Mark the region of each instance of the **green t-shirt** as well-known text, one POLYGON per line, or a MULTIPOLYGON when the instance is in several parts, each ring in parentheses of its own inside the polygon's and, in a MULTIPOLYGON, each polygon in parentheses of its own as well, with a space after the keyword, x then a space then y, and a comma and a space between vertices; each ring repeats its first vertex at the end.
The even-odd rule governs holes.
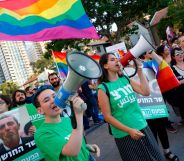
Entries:
POLYGON ((88 161, 89 157, 89 152, 86 148, 86 144, 83 138, 82 146, 80 152, 77 157, 67 156, 61 155, 61 152, 64 146, 68 141, 72 131, 72 128, 70 118, 66 118, 62 117, 61 122, 57 123, 45 123, 40 126, 34 135, 36 144, 39 149, 43 154, 46 161, 88 161))
MULTIPOLYGON (((146 127, 148 125, 147 124, 143 116, 138 103, 137 100, 136 95, 131 86, 128 79, 124 77, 120 77, 122 78, 118 78, 116 81, 112 82, 108 82, 104 84, 106 84, 109 91, 110 97, 110 101, 111 113, 113 117, 114 117, 123 124, 131 128, 134 128, 140 130, 146 127)), ((116 138, 120 138, 128 135, 129 134, 125 132, 114 127, 110 125, 112 132, 113 136, 116 138)), ((106 94, 106 91, 104 85, 100 84, 97 89, 102 89, 106 94)))

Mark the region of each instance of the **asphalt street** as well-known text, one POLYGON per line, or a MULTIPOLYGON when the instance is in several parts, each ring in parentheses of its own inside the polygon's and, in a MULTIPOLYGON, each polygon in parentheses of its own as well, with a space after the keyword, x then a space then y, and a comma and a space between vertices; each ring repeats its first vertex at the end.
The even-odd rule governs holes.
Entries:
MULTIPOLYGON (((95 155, 93 155, 96 159, 98 161, 121 161, 121 159, 117 148, 113 139, 111 135, 108 134, 108 128, 106 123, 104 123, 102 124, 97 126, 93 126, 92 128, 87 131, 86 138, 88 143, 95 144, 93 143, 98 144, 101 150, 101 156, 98 158, 95 157, 95 155)), ((173 133, 168 132, 169 139, 170 145, 171 150, 176 154, 177 154, 180 160, 180 161, 184 161, 184 125, 176 125, 174 126, 178 129, 177 133, 171 134, 173 133)), ((160 147, 161 149, 161 146, 160 147)))

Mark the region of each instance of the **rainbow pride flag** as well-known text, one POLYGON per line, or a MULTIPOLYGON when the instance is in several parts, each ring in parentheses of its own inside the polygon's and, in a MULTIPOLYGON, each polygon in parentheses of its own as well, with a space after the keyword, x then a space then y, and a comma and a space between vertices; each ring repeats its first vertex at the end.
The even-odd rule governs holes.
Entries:
POLYGON ((94 27, 86 14, 82 5, 81 0, 0 0, 0 40, 4 40, 39 41, 58 39, 65 39, 84 38, 97 39, 99 38, 94 27))
POLYGON ((56 62, 56 66, 58 69, 58 71, 61 77, 66 78, 68 71, 68 66, 66 61, 66 57, 67 53, 65 52, 52 52, 52 54, 55 64, 56 62))
POLYGON ((168 91, 179 86, 180 84, 178 80, 173 72, 171 68, 166 62, 166 61, 163 60, 159 66, 159 71, 157 77, 157 81, 161 91, 163 93, 168 91))

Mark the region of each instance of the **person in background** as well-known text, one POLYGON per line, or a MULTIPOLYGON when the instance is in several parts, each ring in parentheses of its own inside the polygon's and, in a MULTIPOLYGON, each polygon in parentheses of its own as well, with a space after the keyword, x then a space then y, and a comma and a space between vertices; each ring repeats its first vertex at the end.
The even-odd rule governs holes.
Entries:
MULTIPOLYGON (((163 45, 159 46, 156 50, 156 54, 157 54, 161 57, 160 61, 164 60, 166 63, 170 65, 171 61, 171 55, 169 47, 166 45, 163 45)), ((166 101, 170 104, 173 105, 173 102, 172 99, 173 101, 172 97, 176 94, 174 94, 175 90, 173 89, 170 90, 166 92, 162 92, 162 96, 163 96, 165 103, 166 101)), ((172 122, 168 120, 167 123, 167 130, 172 133, 176 133, 177 131, 177 129, 172 126, 172 122)))
POLYGON ((184 51, 184 35, 183 35, 178 38, 179 47, 184 51))
POLYGON ((94 161, 94 160, 89 153, 89 149, 99 155, 99 149, 97 145, 92 145, 86 146, 85 140, 83 138, 83 109, 81 109, 81 105, 84 103, 80 97, 74 96, 71 99, 75 113, 77 124, 77 128, 72 130, 71 120, 67 117, 59 117, 63 109, 56 106, 54 102, 55 92, 50 88, 39 88, 34 98, 34 104, 37 109, 39 113, 45 116, 45 121, 39 128, 34 135, 36 144, 44 156, 46 161, 52 161, 50 160, 61 161, 67 160, 74 161, 94 161), (45 145, 45 140, 47 142, 45 145))
POLYGON ((3 95, 0 94, 0 114, 5 112, 9 111, 12 105, 12 104, 11 100, 9 96, 3 95))
POLYGON ((176 48, 171 51, 171 67, 176 77, 180 83, 180 86, 175 89, 175 95, 172 97, 174 97, 172 102, 176 104, 172 105, 175 106, 179 107, 181 118, 182 118, 181 122, 183 125, 184 121, 184 94, 183 96, 184 88, 184 51, 180 48, 176 48))
MULTIPOLYGON (((160 118, 148 119, 146 120, 154 136, 158 143, 158 137, 162 146, 164 154, 167 159, 173 161, 179 161, 178 155, 177 157, 174 153, 172 153, 170 149, 169 140, 166 127, 168 120, 169 119, 166 117, 160 118)), ((151 64, 150 66, 152 67, 151 70, 158 68, 159 64, 154 60, 161 61, 162 61, 160 57, 154 52, 149 52, 149 51, 142 55, 141 56, 141 60, 143 61, 143 65, 145 69, 147 64, 147 63, 151 64)), ((149 79, 149 76, 148 77, 149 79)))
POLYGON ((30 104, 34 102, 33 101, 34 93, 33 88, 32 88, 29 86, 25 88, 26 98, 26 103, 30 104))
POLYGON ((50 73, 48 76, 49 83, 54 87, 54 91, 56 91, 56 93, 59 89, 62 83, 60 78, 59 77, 57 73, 50 73))
POLYGON ((140 61, 136 60, 138 67, 137 73, 141 83, 139 83, 131 79, 124 75, 120 76, 118 74, 120 67, 119 62, 115 55, 111 53, 106 54, 102 55, 99 63, 102 69, 102 75, 99 80, 98 93, 98 99, 100 108, 104 116, 105 121, 109 123, 116 144, 119 150, 122 160, 127 161, 165 161, 165 160, 160 151, 157 143, 151 131, 147 125, 147 123, 143 116, 138 103, 135 92, 146 96, 150 94, 150 89, 147 81, 143 74, 142 69, 142 65, 140 61), (109 91, 109 98, 106 92, 107 92, 103 83, 105 83, 107 88, 109 91))
POLYGON ((81 85, 82 93, 86 98, 87 109, 86 112, 88 116, 92 116, 92 117, 94 124, 98 124, 102 122, 101 121, 98 117, 98 113, 99 113, 98 109, 98 105, 97 100, 94 95, 89 85, 90 85, 89 81, 87 81, 81 85))
POLYGON ((26 92, 23 90, 17 89, 19 90, 15 90, 12 95, 13 107, 18 107, 23 105, 26 104, 26 92))
MULTIPOLYGON (((49 82, 54 89, 55 92, 57 92, 62 84, 62 82, 57 73, 53 72, 55 73, 50 73, 48 76, 48 78, 49 82)), ((66 107, 68 108, 66 108, 63 110, 61 115, 64 117, 69 117, 71 115, 71 111, 70 108, 66 107)))

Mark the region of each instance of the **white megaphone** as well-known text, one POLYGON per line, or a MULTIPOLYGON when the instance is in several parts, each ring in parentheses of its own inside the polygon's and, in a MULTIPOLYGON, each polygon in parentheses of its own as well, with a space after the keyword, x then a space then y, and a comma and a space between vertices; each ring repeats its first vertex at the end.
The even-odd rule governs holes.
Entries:
POLYGON ((81 85, 82 83, 89 79, 95 79, 99 78, 102 74, 102 71, 98 63, 94 60, 88 56, 80 52, 74 52, 67 54, 66 59, 68 65, 69 71, 66 79, 62 86, 60 88, 54 100, 55 104, 59 107, 61 108, 65 108, 68 100, 69 96, 74 94, 78 89, 81 85))
POLYGON ((124 56, 120 59, 120 63, 121 63, 123 67, 127 66, 130 61, 135 58, 137 58, 142 54, 150 50, 155 50, 155 49, 147 39, 146 41, 146 38, 141 35, 136 45, 125 54, 125 56, 124 56))

